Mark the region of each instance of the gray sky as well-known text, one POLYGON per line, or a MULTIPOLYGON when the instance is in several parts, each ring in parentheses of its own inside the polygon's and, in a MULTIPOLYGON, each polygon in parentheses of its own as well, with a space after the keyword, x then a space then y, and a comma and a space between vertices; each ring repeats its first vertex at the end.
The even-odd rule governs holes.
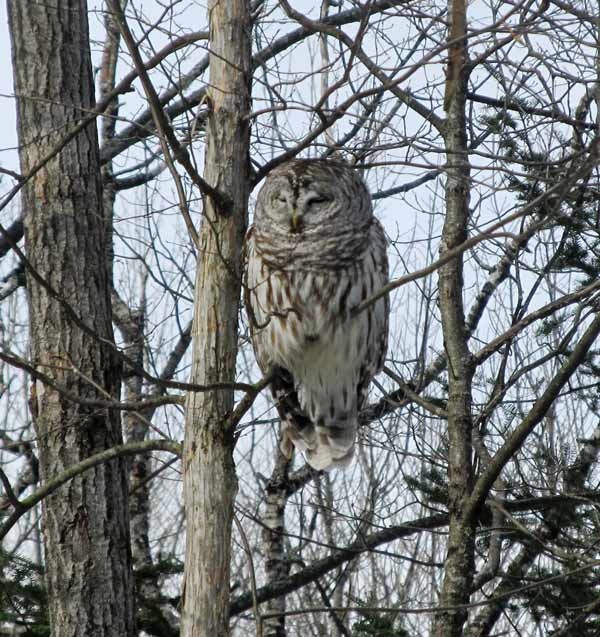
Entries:
MULTIPOLYGON (((18 159, 16 151, 16 123, 11 66, 11 54, 7 23, 6 2, 2 1, 0 5, 0 58, 4 61, 3 68, 0 72, 0 166, 14 170, 18 170, 18 159)), ((5 182, 0 188, 0 192, 4 191, 8 183, 5 178, 5 182)))

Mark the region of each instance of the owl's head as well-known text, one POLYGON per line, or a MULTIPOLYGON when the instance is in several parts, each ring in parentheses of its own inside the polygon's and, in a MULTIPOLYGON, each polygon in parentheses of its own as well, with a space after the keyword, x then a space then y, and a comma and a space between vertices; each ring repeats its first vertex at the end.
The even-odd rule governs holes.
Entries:
POLYGON ((331 235, 349 228, 359 229, 370 224, 373 215, 370 195, 366 186, 356 170, 341 163, 322 160, 301 160, 288 161, 270 172, 258 195, 254 223, 260 231, 279 235, 280 237, 301 235, 305 237, 331 235))

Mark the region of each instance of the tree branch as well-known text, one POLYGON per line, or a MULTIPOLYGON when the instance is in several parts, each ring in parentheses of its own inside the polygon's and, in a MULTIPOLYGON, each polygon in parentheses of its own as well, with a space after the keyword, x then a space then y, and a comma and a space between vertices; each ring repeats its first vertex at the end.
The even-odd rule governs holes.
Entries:
POLYGON ((521 446, 527 437, 541 421, 562 389, 585 358, 600 332, 600 314, 598 314, 589 326, 554 378, 550 382, 541 397, 536 401, 528 414, 492 458, 485 470, 479 477, 476 482, 466 507, 467 514, 473 518, 476 516, 477 511, 482 505, 494 482, 505 466, 521 446))
POLYGON ((181 456, 181 444, 168 440, 149 440, 121 445, 105 450, 67 468, 62 474, 47 481, 42 487, 26 498, 20 500, 16 509, 0 527, 0 542, 23 515, 46 497, 61 487, 74 477, 98 465, 123 456, 132 455, 148 451, 166 451, 181 456))

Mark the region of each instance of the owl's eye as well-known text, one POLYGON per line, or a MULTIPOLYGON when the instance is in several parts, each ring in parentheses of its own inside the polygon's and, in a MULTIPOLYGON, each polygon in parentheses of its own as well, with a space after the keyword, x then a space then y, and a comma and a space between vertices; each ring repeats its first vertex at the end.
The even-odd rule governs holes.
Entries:
POLYGON ((320 196, 314 196, 307 200, 306 205, 309 206, 317 206, 328 202, 332 200, 331 197, 330 197, 322 195, 320 196))
POLYGON ((275 196, 275 201, 276 201, 280 203, 287 203, 287 199, 286 198, 283 194, 280 194, 275 196))

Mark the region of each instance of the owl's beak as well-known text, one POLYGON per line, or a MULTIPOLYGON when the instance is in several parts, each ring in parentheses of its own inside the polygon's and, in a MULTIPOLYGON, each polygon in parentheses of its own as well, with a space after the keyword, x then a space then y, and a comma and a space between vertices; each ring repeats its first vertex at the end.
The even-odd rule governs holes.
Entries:
POLYGON ((301 228, 301 217, 298 212, 295 208, 292 213, 291 224, 291 228, 294 233, 298 232, 301 228))

